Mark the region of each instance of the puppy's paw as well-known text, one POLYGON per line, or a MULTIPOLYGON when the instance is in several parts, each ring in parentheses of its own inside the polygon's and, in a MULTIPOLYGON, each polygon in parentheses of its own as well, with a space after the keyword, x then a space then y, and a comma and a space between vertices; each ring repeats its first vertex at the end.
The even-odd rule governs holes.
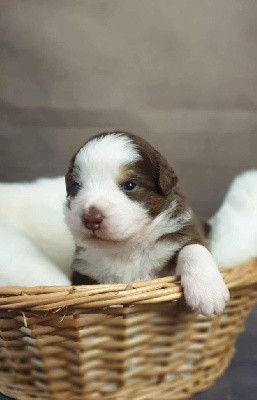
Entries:
POLYGON ((178 255, 178 260, 176 272, 181 275, 181 283, 183 287, 185 299, 190 308, 206 316, 209 316, 213 314, 220 314, 223 310, 230 297, 228 289, 213 259, 211 254, 204 246, 197 244, 191 244, 183 248, 178 255))
POLYGON ((181 279, 182 287, 183 285, 185 299, 188 305, 191 309, 196 311, 205 316, 210 316, 213 314, 220 314, 224 310, 226 303, 230 297, 228 289, 221 276, 218 270, 216 274, 212 274, 208 279, 204 279, 198 276, 194 276, 190 274, 185 274, 181 279))

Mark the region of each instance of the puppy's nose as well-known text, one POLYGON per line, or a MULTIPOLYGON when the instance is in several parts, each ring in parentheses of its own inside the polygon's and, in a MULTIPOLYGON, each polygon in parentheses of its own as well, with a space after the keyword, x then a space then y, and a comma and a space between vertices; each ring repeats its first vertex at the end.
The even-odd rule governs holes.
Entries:
POLYGON ((93 231, 100 229, 102 222, 104 218, 103 214, 95 207, 93 206, 91 207, 90 207, 86 213, 82 215, 82 221, 86 228, 93 231))

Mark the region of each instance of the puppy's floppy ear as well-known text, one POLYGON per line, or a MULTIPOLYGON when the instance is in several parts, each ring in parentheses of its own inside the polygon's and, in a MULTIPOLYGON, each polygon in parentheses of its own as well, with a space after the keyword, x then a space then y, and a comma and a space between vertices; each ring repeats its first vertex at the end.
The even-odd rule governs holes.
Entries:
POLYGON ((167 161, 164 157, 159 154, 158 153, 157 160, 157 185, 159 190, 162 195, 167 195, 177 183, 178 179, 174 171, 169 165, 167 161))

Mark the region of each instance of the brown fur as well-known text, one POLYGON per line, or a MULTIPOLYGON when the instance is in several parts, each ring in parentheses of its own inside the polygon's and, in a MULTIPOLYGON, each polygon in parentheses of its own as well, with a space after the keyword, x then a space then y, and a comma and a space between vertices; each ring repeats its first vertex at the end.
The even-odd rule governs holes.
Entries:
POLYGON ((72 273, 71 279, 72 285, 76 286, 77 285, 93 285, 98 283, 98 282, 88 276, 78 273, 80 272, 74 271, 72 273))
POLYGON ((172 168, 168 164, 167 160, 162 155, 143 139, 132 134, 126 133, 126 136, 130 137, 135 144, 136 144, 137 150, 141 156, 141 160, 138 161, 123 168, 123 181, 128 180, 134 181, 137 185, 134 190, 126 193, 129 198, 136 201, 142 202, 152 217, 156 216, 167 207, 175 197, 175 193, 173 190, 177 182, 177 178, 172 168))

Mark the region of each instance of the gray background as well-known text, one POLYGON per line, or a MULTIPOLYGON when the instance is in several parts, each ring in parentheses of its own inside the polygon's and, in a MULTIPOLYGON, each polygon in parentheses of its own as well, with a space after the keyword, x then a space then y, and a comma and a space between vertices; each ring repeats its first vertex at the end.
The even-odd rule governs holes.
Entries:
MULTIPOLYGON (((217 209, 232 178, 242 170, 257 167, 257 2, 250 0, 75 0, 0 0, 0 180, 10 181, 31 179, 40 176, 53 176, 64 173, 71 154, 91 135, 107 129, 120 129, 132 131, 145 137, 165 155, 176 170, 183 190, 198 213, 205 217, 209 216, 217 209)), ((256 313, 249 323, 247 332, 241 339, 238 355, 225 377, 207 394, 199 395, 198 399, 256 400, 256 376, 257 368, 256 337, 256 313)))
POLYGON ((240 170, 256 167, 257 131, 257 2, 249 0, 83 0, 11 0, 0 0, 0 179, 9 181, 29 179, 44 175, 51 176, 64 173, 71 154, 89 136, 99 131, 113 128, 129 130, 141 135, 150 141, 166 156, 179 175, 181 185, 195 209, 204 216, 210 215, 219 205, 230 181, 240 170))

